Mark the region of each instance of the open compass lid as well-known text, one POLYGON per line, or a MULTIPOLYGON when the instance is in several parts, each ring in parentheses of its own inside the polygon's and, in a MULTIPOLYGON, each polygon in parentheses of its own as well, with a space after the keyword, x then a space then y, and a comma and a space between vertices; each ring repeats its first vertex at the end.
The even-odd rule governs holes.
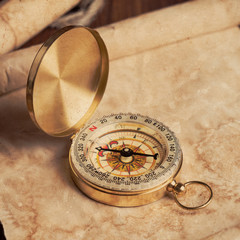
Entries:
POLYGON ((95 31, 89 28, 68 26, 58 31, 47 40, 42 46, 38 52, 33 62, 29 73, 27 85, 27 105, 31 118, 39 128, 48 134, 54 136, 66 136, 74 133, 91 117, 103 96, 107 81, 108 73, 108 56, 106 47, 99 34, 95 31))

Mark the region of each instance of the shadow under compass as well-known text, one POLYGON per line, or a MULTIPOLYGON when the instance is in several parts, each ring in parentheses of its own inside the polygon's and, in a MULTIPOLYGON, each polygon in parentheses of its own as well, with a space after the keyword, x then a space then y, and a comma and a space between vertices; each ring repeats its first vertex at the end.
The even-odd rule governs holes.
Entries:
MULTIPOLYGON (((53 178, 58 180, 56 181, 62 181, 62 184, 75 188, 69 173, 68 160, 68 155, 70 147, 70 142, 69 138, 64 138, 52 137, 44 133, 42 130, 38 129, 31 119, 27 109, 25 98, 25 89, 21 89, 5 95, 0 98, 0 112, 1 116, 0 121, 0 164, 1 168, 0 173, 10 171, 12 175, 16 176, 16 182, 19 174, 30 181, 34 184, 41 185, 47 179, 52 178, 49 183, 49 184, 55 185, 53 178)), ((4 175, 1 175, 4 181, 4 175)), ((6 182, 9 176, 6 176, 6 182)))

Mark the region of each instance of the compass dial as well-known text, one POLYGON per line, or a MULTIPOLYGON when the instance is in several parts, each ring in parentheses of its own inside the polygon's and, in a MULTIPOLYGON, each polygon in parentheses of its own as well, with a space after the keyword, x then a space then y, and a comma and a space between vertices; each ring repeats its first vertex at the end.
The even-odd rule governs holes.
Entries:
POLYGON ((92 123, 77 133, 73 140, 70 156, 70 164, 75 175, 83 181, 98 188, 102 188, 107 190, 127 192, 136 191, 145 191, 167 183, 175 176, 181 167, 182 155, 178 142, 173 133, 165 126, 161 123, 155 120, 145 116, 129 114, 118 114, 104 117, 92 123))
MULTIPOLYGON (((142 132, 131 130, 124 130, 120 129, 99 137, 94 143, 89 146, 89 157, 96 168, 100 167, 102 171, 106 171, 118 177, 133 177, 139 176, 152 170, 162 161, 166 153, 166 146, 165 146, 152 137, 149 136, 142 132)), ((126 128, 130 125, 126 123, 121 126, 126 128)))

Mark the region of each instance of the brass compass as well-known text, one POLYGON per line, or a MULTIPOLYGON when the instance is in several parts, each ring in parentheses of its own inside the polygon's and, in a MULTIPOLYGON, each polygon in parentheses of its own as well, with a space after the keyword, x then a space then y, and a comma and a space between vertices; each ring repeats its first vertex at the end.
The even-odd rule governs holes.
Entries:
POLYGON ((212 198, 212 190, 206 183, 195 181, 182 184, 175 181, 183 161, 182 152, 178 141, 174 134, 167 126, 155 119, 137 114, 128 113, 112 114, 108 115, 89 123, 89 120, 103 95, 107 81, 108 71, 108 55, 104 42, 96 31, 87 28, 70 26, 62 29, 54 34, 50 39, 45 42, 34 59, 29 75, 27 87, 27 103, 30 115, 37 126, 49 135, 60 137, 73 134, 71 147, 69 155, 69 160, 72 178, 81 191, 91 198, 103 203, 116 206, 126 207, 144 205, 160 199, 166 191, 172 192, 175 199, 180 206, 189 209, 196 209, 206 206, 212 198), (191 184, 202 184, 209 192, 209 198, 203 203, 193 207, 184 206, 178 199, 178 194, 186 191, 185 187, 191 184))

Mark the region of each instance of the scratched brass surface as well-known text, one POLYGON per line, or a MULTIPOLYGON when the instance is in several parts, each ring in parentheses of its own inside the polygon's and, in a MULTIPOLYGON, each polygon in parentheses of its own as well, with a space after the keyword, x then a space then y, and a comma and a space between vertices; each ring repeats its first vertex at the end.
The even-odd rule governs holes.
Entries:
POLYGON ((106 86, 108 73, 108 57, 106 48, 101 38, 97 32, 88 28, 78 27, 66 27, 53 35, 50 39, 46 41, 37 54, 30 70, 27 87, 27 103, 30 115, 37 126, 49 135, 58 136, 64 136, 69 135, 75 132, 90 118, 102 97, 106 86))

